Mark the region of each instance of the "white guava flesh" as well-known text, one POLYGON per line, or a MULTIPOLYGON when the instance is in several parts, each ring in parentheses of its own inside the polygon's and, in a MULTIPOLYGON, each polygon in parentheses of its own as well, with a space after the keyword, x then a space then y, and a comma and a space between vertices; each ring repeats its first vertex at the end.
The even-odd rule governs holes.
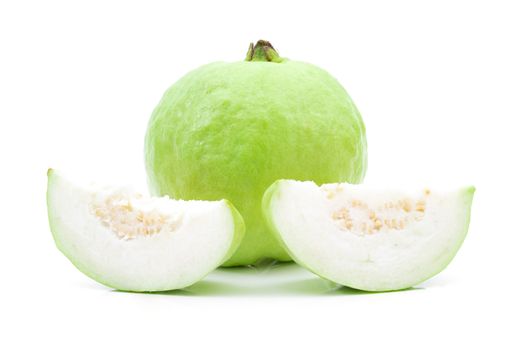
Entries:
POLYGON ((53 170, 48 171, 47 203, 50 227, 57 246, 70 261, 81 271, 98 282, 116 289, 130 291, 159 291, 183 288, 197 282, 229 258, 238 246, 244 233, 244 223, 236 210, 228 201, 190 201, 172 200, 166 197, 156 198, 141 195, 129 189, 95 185, 81 186, 74 184, 53 170))
POLYGON ((455 256, 467 233, 474 188, 468 187, 451 190, 440 190, 429 188, 422 188, 418 190, 400 190, 373 188, 365 185, 339 184, 326 184, 318 187, 315 183, 289 180, 276 181, 266 192, 263 201, 264 214, 274 233, 295 261, 322 277, 342 285, 369 291, 384 291, 404 289, 418 284, 442 271, 455 256))

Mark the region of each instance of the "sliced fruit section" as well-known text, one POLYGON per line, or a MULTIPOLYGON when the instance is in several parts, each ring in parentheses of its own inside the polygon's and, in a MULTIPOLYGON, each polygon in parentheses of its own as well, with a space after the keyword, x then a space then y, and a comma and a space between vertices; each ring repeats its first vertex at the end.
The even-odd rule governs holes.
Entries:
POLYGON ((467 233, 474 188, 466 187, 450 191, 441 191, 428 188, 404 191, 373 188, 365 185, 339 184, 329 184, 318 186, 314 183, 289 180, 279 180, 269 187, 263 198, 263 208, 264 214, 274 233, 296 262, 325 278, 345 286, 368 291, 383 291, 403 289, 416 285, 442 271, 454 257, 467 233))
POLYGON ((240 215, 228 201, 188 201, 172 200, 166 197, 150 197, 141 195, 129 189, 95 185, 77 186, 50 168, 48 172, 48 184, 47 199, 50 227, 57 246, 78 269, 95 280, 115 289, 131 291, 159 291, 183 288, 198 281, 229 258, 237 248, 244 234, 244 224, 240 215))

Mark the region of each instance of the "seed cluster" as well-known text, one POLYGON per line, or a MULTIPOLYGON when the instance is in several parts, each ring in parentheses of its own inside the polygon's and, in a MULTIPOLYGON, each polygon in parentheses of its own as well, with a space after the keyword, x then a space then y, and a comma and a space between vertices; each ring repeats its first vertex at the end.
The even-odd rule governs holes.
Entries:
MULTIPOLYGON (((426 211, 426 202, 427 198, 430 194, 430 190, 424 190, 422 198, 418 200, 414 200, 409 198, 393 201, 388 201, 372 209, 365 201, 354 198, 341 207, 332 212, 332 219, 336 221, 342 229, 350 231, 359 235, 372 234, 383 231, 402 230, 412 223, 423 219, 426 211)), ((337 186, 334 190, 330 189, 326 190, 326 198, 333 199, 340 190, 337 186)))
POLYGON ((168 217, 160 213, 155 209, 145 210, 141 210, 131 204, 135 201, 140 201, 143 197, 139 194, 135 194, 131 196, 125 196, 121 194, 117 194, 106 197, 104 201, 93 201, 90 208, 92 214, 96 216, 104 226, 108 227, 113 232, 121 239, 128 240, 133 239, 139 236, 150 236, 161 232, 164 227, 168 226, 169 229, 176 230, 176 226, 173 222, 168 222, 168 217))

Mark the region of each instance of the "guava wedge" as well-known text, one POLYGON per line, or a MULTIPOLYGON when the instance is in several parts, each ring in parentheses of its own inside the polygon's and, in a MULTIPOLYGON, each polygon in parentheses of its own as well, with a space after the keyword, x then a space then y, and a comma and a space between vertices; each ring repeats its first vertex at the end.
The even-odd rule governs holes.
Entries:
POLYGON ((469 223, 474 187, 465 187, 453 190, 439 190, 428 188, 416 190, 404 190, 382 189, 368 186, 343 183, 318 186, 313 182, 303 182, 291 180, 279 180, 268 188, 264 195, 262 204, 264 215, 277 238, 296 262, 322 277, 342 285, 366 291, 387 291, 405 289, 416 285, 442 271, 454 257, 466 236, 469 223))
POLYGON ((184 288, 200 280, 230 257, 239 245, 244 233, 244 224, 239 212, 227 201, 177 201, 165 197, 157 198, 141 195, 130 189, 96 185, 79 186, 69 181, 51 168, 48 172, 47 204, 50 227, 57 247, 79 270, 96 281, 115 289, 127 291, 160 291, 184 288))

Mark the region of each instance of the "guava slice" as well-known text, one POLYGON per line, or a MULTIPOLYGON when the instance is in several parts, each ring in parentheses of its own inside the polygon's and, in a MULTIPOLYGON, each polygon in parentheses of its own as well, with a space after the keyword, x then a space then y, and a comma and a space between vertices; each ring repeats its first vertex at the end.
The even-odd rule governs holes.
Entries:
POLYGON ((166 197, 150 197, 139 194, 130 189, 96 185, 80 186, 72 183, 51 168, 48 172, 47 202, 50 227, 57 247, 78 269, 93 279, 112 288, 129 291, 159 291, 183 288, 197 282, 229 258, 237 248, 244 234, 244 223, 239 213, 227 200, 213 201, 190 201, 172 200, 166 197))
POLYGON ((291 180, 279 180, 266 190, 262 205, 264 214, 277 238, 296 262, 322 277, 342 285, 366 291, 386 291, 403 289, 414 286, 442 271, 455 256, 467 233, 474 188, 466 187, 453 190, 437 190, 433 189, 407 190, 382 189, 363 185, 355 185, 344 183, 318 186, 313 182, 303 182, 291 180))

